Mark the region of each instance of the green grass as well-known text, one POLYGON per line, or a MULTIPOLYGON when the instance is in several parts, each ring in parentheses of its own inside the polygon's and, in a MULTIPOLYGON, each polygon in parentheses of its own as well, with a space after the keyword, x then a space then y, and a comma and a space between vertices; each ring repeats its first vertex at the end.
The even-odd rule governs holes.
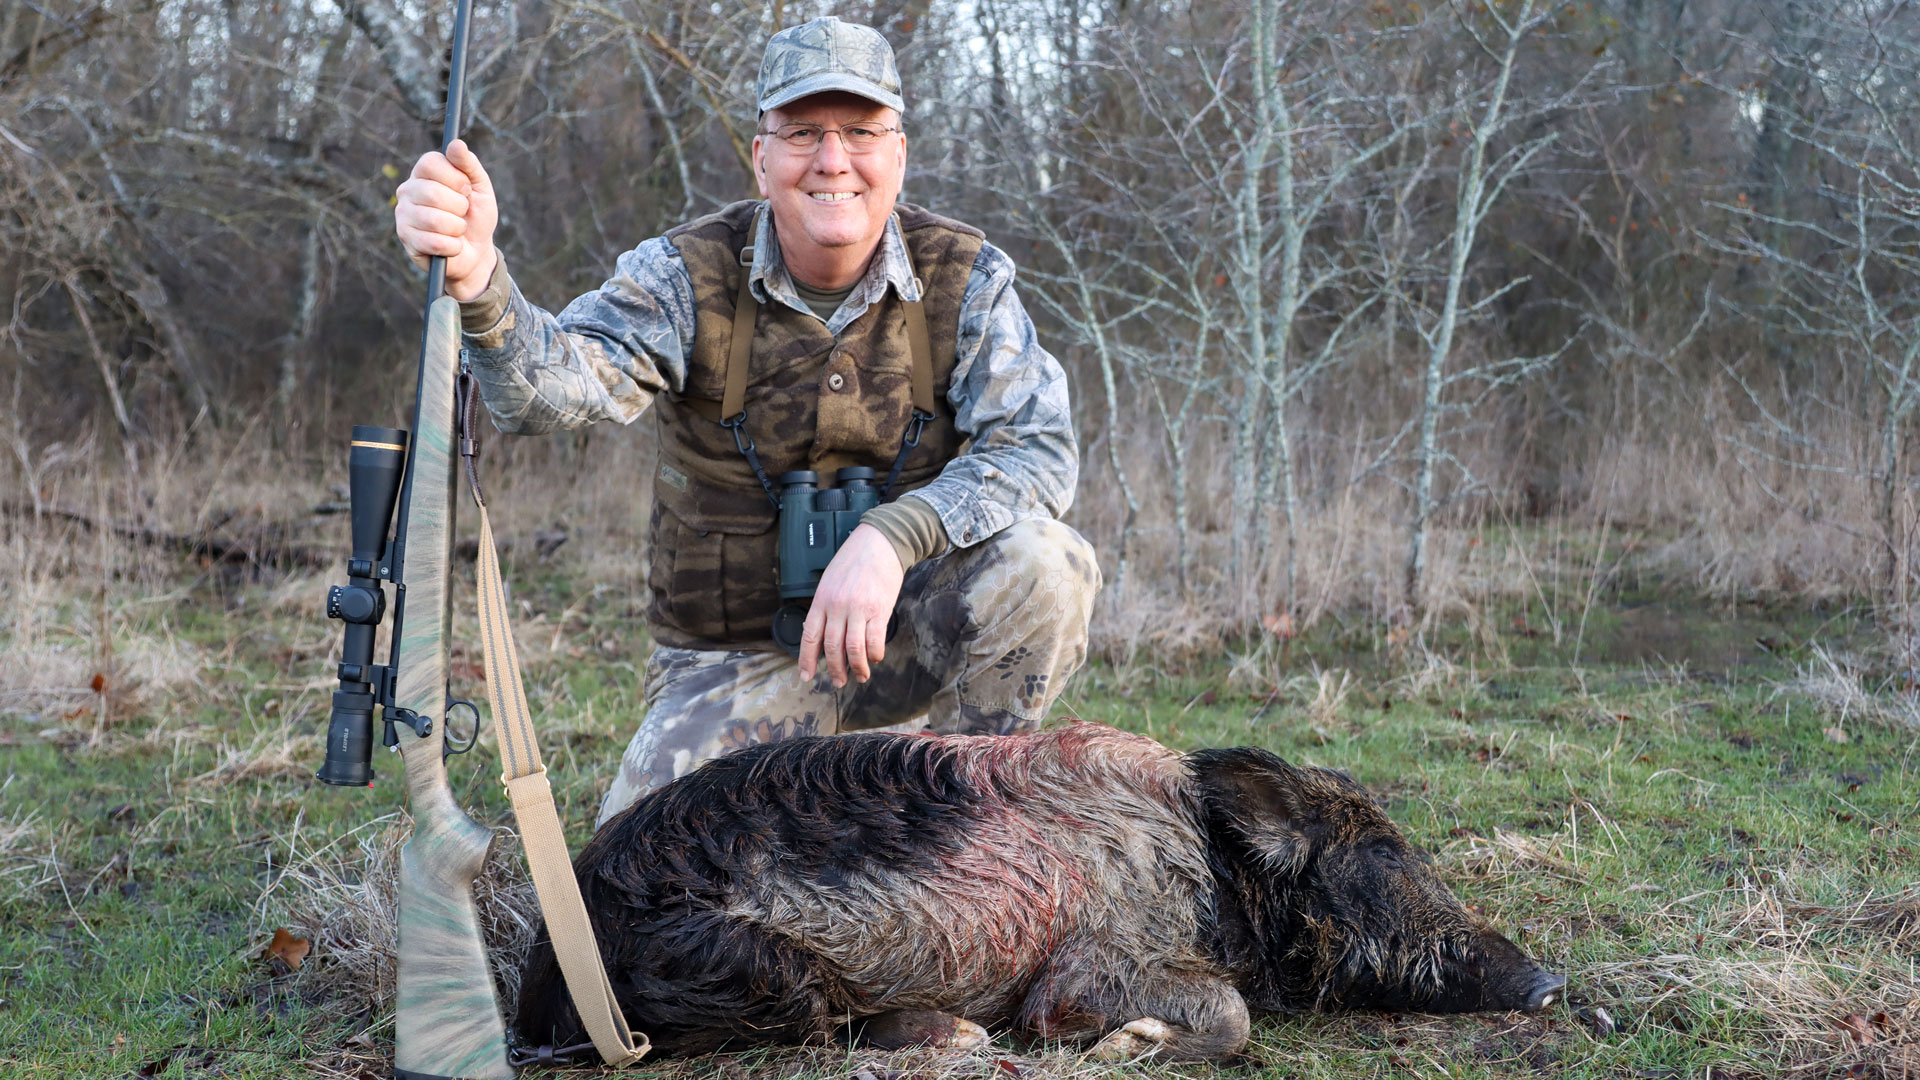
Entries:
MULTIPOLYGON (((1632 615, 1606 608, 1590 619, 1582 668, 1567 667, 1571 643, 1545 644, 1512 620, 1429 653, 1385 648, 1377 628, 1325 624, 1284 659, 1271 642, 1207 662, 1087 671, 1056 710, 1146 733, 1177 747, 1260 744, 1294 761, 1344 768, 1371 787, 1461 894, 1525 948, 1574 979, 1575 1006, 1538 1017, 1309 1016, 1264 1021, 1240 1075, 1266 1077, 1623 1077, 1920 1075, 1920 732, 1891 719, 1837 715, 1834 700, 1866 708, 1877 700, 1788 687, 1813 627, 1836 639, 1858 631, 1822 612, 1769 612, 1789 646, 1742 656, 1723 673, 1704 678, 1619 658, 1605 644, 1632 615), (1312 677, 1311 666, 1334 662, 1353 674, 1312 677)), ((270 586, 195 589, 190 606, 125 604, 116 621, 117 650, 165 640, 189 658, 193 678, 134 697, 99 733, 87 697, 14 708, 0 726, 0 1077, 385 1076, 390 1020, 369 986, 343 987, 336 950, 380 944, 321 940, 299 973, 275 974, 260 953, 278 925, 312 934, 316 900, 289 866, 353 877, 368 846, 388 840, 399 797, 397 762, 377 757, 373 790, 341 791, 314 783, 334 629, 270 586)), ((577 845, 639 713, 644 636, 630 598, 590 592, 557 578, 521 586, 535 613, 519 627, 554 782, 577 845)), ((995 1075, 1080 1071, 1072 1057, 1002 1041, 994 1057, 874 1056, 815 1049, 655 1067, 677 1075, 995 1075)), ((488 742, 451 765, 456 788, 483 823, 510 824, 488 742)), ((85 604, 44 620, 53 627, 85 625, 85 604)), ((1170 1078, 1213 1070, 1141 1068, 1132 1072, 1170 1078)))

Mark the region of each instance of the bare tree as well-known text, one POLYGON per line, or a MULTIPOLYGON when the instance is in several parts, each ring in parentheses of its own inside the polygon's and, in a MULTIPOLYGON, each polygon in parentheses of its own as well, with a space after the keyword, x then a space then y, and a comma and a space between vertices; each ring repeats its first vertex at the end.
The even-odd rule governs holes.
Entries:
POLYGON ((1435 476, 1441 465, 1449 460, 1441 441, 1441 422, 1449 386, 1467 382, 1478 384, 1481 397, 1534 371, 1551 356, 1497 360, 1450 371, 1457 331, 1464 320, 1474 318, 1524 281, 1511 279, 1478 299, 1465 299, 1472 253, 1487 215, 1509 186, 1557 136, 1553 133, 1522 139, 1496 151, 1496 143, 1515 121, 1513 74, 1523 46, 1553 15, 1539 0, 1521 0, 1515 11, 1502 11, 1502 5, 1474 5, 1484 22, 1457 2, 1453 8, 1462 28, 1495 69, 1489 84, 1472 86, 1472 95, 1457 105, 1462 118, 1451 125, 1465 128, 1465 148, 1458 167, 1453 227, 1447 241, 1448 261, 1438 310, 1417 328, 1426 346, 1414 457, 1413 510, 1405 572, 1405 595, 1408 606, 1418 611, 1425 600, 1422 593, 1430 526, 1436 509, 1435 476))

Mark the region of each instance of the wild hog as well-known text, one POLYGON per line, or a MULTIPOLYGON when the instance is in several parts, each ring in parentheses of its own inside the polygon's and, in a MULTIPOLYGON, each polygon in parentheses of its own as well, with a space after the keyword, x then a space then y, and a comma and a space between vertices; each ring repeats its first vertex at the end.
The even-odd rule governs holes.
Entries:
MULTIPOLYGON (((630 1024, 667 1052, 693 1053, 757 1042, 795 1042, 847 1033, 876 1046, 976 1044, 992 1029, 1092 1043, 1098 1056, 1204 1060, 1232 1055, 1247 1042, 1250 1013, 1366 1008, 1444 1012, 1545 1008, 1566 985, 1464 907, 1361 787, 1339 771, 1293 766, 1261 749, 1204 750, 1182 755, 1143 737, 1087 723, 1019 737, 852 734, 761 745, 713 762, 647 797, 601 829, 575 863, 616 996, 630 1024)), ((548 944, 527 960, 517 1026, 523 1041, 563 1046, 585 1041, 548 944)))

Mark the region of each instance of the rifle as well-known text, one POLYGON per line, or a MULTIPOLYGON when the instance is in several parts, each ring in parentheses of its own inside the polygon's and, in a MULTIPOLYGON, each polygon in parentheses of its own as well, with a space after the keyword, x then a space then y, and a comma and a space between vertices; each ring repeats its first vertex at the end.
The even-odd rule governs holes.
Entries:
MULTIPOLYGON (((412 433, 383 428, 354 426, 349 463, 353 551, 348 563, 349 585, 330 589, 327 614, 346 622, 340 690, 334 693, 322 782, 340 786, 370 786, 372 705, 381 705, 385 745, 402 754, 414 830, 402 849, 398 888, 395 1073, 399 1080, 458 1077, 464 1080, 510 1080, 504 1025, 489 970, 471 891, 490 847, 492 832, 470 818, 454 799, 446 775, 450 606, 447 586, 455 519, 454 442, 461 336, 458 302, 445 293, 445 260, 435 256, 429 264, 425 329, 421 340, 412 433), (381 579, 393 581, 395 594, 389 664, 373 666, 374 635, 385 605, 381 579), (400 518, 391 545, 385 541, 399 481, 400 518)), ((441 151, 459 136, 471 0, 456 5, 441 151)))
MULTIPOLYGON (((490 529, 474 466, 473 390, 463 366, 459 304, 445 293, 445 259, 429 260, 426 318, 420 349, 413 431, 355 425, 349 457, 352 553, 348 561, 349 585, 330 588, 327 615, 347 623, 320 780, 335 786, 370 787, 373 709, 381 708, 384 745, 401 753, 415 831, 402 848, 399 874, 395 1054, 396 1080, 509 1080, 514 1076, 471 891, 485 861, 493 833, 470 818, 456 802, 446 779, 445 756, 470 749, 478 736, 479 711, 448 692, 450 607, 447 588, 455 517, 455 450, 465 457, 481 524, 480 606, 489 697, 506 767, 504 773, 538 894, 570 992, 603 1060, 616 1066, 635 1062, 649 1047, 629 1032, 613 998, 577 887, 526 706, 490 529), (393 628, 387 665, 374 665, 375 633, 386 612, 383 580, 394 583, 393 628), (457 706, 472 710, 474 735, 459 746, 447 739, 447 714, 457 706), (386 535, 398 494, 399 518, 390 543, 386 535)), ((471 0, 456 0, 441 148, 444 153, 460 132, 471 0)))

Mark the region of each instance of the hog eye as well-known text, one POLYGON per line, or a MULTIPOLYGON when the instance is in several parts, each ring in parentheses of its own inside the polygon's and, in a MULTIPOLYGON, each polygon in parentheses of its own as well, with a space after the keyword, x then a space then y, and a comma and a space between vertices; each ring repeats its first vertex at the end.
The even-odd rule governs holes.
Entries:
POLYGON ((1373 858, 1384 866, 1397 869, 1403 866, 1400 856, 1391 846, 1384 844, 1378 844, 1373 847, 1370 853, 1373 858))

